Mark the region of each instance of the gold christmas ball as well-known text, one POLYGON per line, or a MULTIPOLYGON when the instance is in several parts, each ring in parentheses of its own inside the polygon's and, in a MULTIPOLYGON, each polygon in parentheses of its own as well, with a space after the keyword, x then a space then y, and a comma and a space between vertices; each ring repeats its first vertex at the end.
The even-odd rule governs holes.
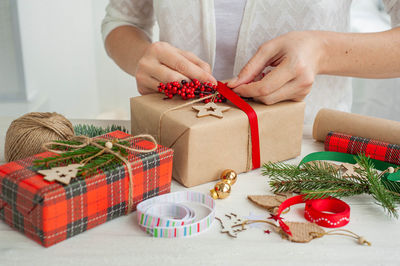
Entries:
POLYGON ((215 199, 223 199, 229 196, 229 195, 231 191, 231 185, 223 181, 219 181, 221 182, 216 183, 214 187, 214 189, 210 190, 211 196, 215 199))
POLYGON ((237 174, 234 170, 230 169, 228 169, 223 171, 220 177, 220 179, 226 182, 231 185, 235 184, 237 178, 237 174))

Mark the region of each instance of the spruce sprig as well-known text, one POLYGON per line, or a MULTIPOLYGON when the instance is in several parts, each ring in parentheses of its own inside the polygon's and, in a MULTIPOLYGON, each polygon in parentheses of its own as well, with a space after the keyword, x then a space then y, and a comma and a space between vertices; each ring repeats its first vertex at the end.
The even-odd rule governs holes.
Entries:
MULTIPOLYGON (((65 146, 59 146, 55 144, 51 147, 54 149, 64 151, 63 153, 56 156, 49 157, 34 161, 35 167, 39 169, 46 169, 55 167, 64 166, 75 163, 79 163, 84 160, 99 153, 102 149, 95 146, 89 145, 85 147, 75 150, 68 151, 65 146)), ((108 153, 104 153, 95 157, 81 167, 77 174, 77 177, 82 177, 82 178, 98 173, 99 170, 106 171, 114 169, 123 164, 115 155, 108 153)), ((120 154, 125 157, 128 155, 128 152, 123 148, 117 146, 113 146, 112 150, 115 152, 120 154)), ((73 145, 79 145, 83 143, 77 141, 55 141, 58 143, 73 145)), ((128 146, 129 142, 125 141, 121 141, 118 143, 124 146, 128 146)), ((97 143, 102 146, 106 146, 104 141, 98 141, 97 143)))
POLYGON ((304 194, 307 199, 312 199, 325 198, 330 196, 339 198, 367 193, 373 196, 377 204, 381 205, 391 216, 398 217, 398 215, 395 204, 400 201, 400 195, 386 189, 380 181, 380 176, 370 159, 364 155, 359 155, 356 159, 361 168, 356 169, 357 175, 342 177, 340 171, 328 163, 323 161, 317 161, 299 166, 285 163, 268 163, 263 165, 262 174, 270 177, 269 183, 274 192, 294 192, 304 194))
POLYGON ((84 135, 89 137, 93 137, 103 135, 107 133, 112 132, 118 130, 126 133, 130 133, 129 132, 125 127, 117 125, 110 125, 106 127, 97 126, 85 124, 78 124, 74 126, 74 131, 76 136, 84 135))
POLYGON ((356 158, 357 163, 364 169, 365 175, 369 183, 369 191, 366 193, 371 195, 375 199, 377 204, 382 206, 389 214, 397 218, 398 214, 396 210, 396 206, 395 204, 399 201, 400 197, 392 193, 388 193, 388 190, 384 186, 381 181, 378 172, 374 168, 373 164, 366 155, 356 158))

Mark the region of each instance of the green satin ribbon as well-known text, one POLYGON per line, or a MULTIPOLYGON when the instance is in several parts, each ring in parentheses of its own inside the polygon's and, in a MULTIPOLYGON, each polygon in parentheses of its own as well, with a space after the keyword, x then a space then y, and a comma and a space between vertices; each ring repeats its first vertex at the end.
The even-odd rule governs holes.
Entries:
MULTIPOLYGON (((322 152, 317 152, 311 153, 304 157, 299 164, 299 166, 308 162, 312 161, 325 160, 342 162, 354 164, 357 163, 355 155, 345 153, 324 151, 322 152)), ((395 192, 400 193, 400 171, 393 173, 386 173, 381 177, 381 181, 386 188, 390 190, 395 192)), ((375 169, 382 171, 386 170, 389 166, 390 167, 396 168, 400 166, 394 164, 374 159, 370 159, 373 164, 375 169)))

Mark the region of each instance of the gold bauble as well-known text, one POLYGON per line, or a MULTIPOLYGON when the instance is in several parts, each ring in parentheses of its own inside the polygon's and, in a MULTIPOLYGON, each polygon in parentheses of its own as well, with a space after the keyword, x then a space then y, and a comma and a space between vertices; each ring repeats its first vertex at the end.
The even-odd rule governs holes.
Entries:
POLYGON ((220 179, 231 185, 235 184, 237 178, 237 174, 234 170, 230 169, 228 169, 223 171, 220 177, 220 179))
POLYGON ((214 189, 210 190, 211 196, 215 199, 223 199, 229 196, 231 191, 231 185, 226 182, 222 181, 219 182, 214 185, 214 189))

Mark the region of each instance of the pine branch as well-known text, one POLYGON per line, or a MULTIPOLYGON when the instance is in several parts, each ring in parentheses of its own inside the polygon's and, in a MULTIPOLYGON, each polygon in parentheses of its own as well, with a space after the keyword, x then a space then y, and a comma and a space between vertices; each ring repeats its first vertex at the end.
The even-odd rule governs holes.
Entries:
POLYGON ((398 216, 395 203, 400 202, 400 196, 394 193, 389 192, 382 183, 378 173, 375 169, 370 159, 364 155, 361 155, 356 159, 361 168, 355 170, 358 175, 347 177, 343 177, 340 171, 328 163, 319 161, 305 164, 299 166, 282 163, 268 163, 263 165, 262 174, 270 177, 269 183, 274 192, 293 192, 306 194, 305 198, 312 199, 325 198, 330 196, 338 198, 366 193, 371 194, 378 204, 382 206, 390 215, 398 216))
POLYGON ((77 150, 66 152, 62 154, 50 157, 44 158, 40 160, 35 160, 34 162, 35 166, 42 167, 50 168, 55 167, 62 166, 66 165, 70 163, 78 163, 83 160, 99 152, 100 150, 99 148, 92 146, 87 146, 78 150, 77 150))
MULTIPOLYGON (((99 153, 102 149, 95 146, 88 145, 88 146, 75 150, 68 151, 64 146, 53 145, 53 149, 64 151, 62 154, 55 156, 49 157, 34 161, 35 166, 42 169, 68 165, 74 163, 79 163, 88 158, 95 156, 93 159, 92 159, 83 166, 82 166, 77 174, 77 177, 86 177, 93 174, 97 174, 98 170, 106 171, 114 169, 123 164, 114 154, 108 153, 104 153, 97 156, 94 155, 99 153)), ((127 150, 121 147, 114 145, 112 149, 115 152, 125 157, 129 156, 127 150)), ((57 141, 60 143, 72 145, 78 145, 82 144, 81 142, 73 141, 57 141)), ((118 144, 129 147, 130 142, 124 141, 119 141, 118 144)), ((104 147, 106 143, 103 141, 98 141, 97 143, 104 147)))
POLYGON ((300 167, 283 163, 274 163, 264 164, 262 174, 270 176, 270 185, 274 192, 296 192, 304 193, 313 191, 312 198, 319 198, 334 194, 341 197, 351 195, 364 193, 369 190, 367 184, 362 180, 356 177, 342 178, 336 169, 326 162, 316 162, 318 163, 306 164, 300 167), (333 191, 331 194, 325 191, 333 191))
POLYGON ((118 165, 118 166, 121 165, 120 161, 114 156, 111 154, 104 154, 94 159, 80 168, 80 172, 78 172, 78 176, 89 176, 97 173, 100 168, 103 172, 108 170, 111 163, 114 167, 118 165))
POLYGON ((386 189, 379 178, 378 172, 374 169, 374 165, 368 157, 364 156, 360 156, 356 158, 357 162, 365 171, 365 175, 368 180, 369 184, 369 194, 371 194, 376 201, 377 204, 382 206, 389 214, 397 218, 398 214, 396 210, 396 202, 400 198, 391 193, 388 193, 386 189))
POLYGON ((129 132, 125 127, 117 125, 113 125, 105 127, 83 124, 79 124, 74 126, 74 131, 76 136, 84 135, 89 137, 93 137, 102 135, 118 130, 126 133, 130 133, 129 132))

